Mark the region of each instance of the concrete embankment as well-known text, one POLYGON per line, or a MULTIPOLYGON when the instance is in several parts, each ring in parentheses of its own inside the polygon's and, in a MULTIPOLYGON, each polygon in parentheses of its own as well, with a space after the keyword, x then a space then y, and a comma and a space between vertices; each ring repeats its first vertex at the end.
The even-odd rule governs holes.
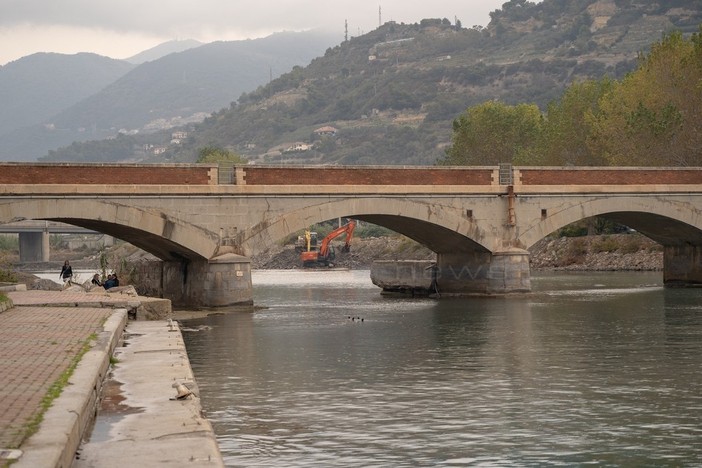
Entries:
POLYGON ((197 466, 224 466, 211 424, 203 417, 198 393, 178 324, 167 319, 151 321, 127 320, 128 316, 161 314, 170 307, 148 298, 82 294, 73 292, 13 291, 6 293, 14 305, 0 314, 0 374, 4 377, 0 390, 0 466, 26 467, 197 466), (119 390, 111 396, 119 400, 120 411, 116 420, 96 438, 89 433, 97 413, 99 418, 104 385, 110 382, 119 382, 119 390), (59 394, 44 413, 46 399, 55 395, 59 394), (142 302, 150 304, 144 309, 142 302))
POLYGON ((202 417, 198 391, 187 356, 181 333, 176 323, 164 321, 128 322, 124 342, 126 346, 116 348, 115 357, 118 361, 112 372, 111 380, 120 386, 122 399, 117 406, 112 408, 112 422, 104 435, 96 436, 81 446, 74 467, 122 468, 128 466, 223 466, 222 458, 210 423, 202 417))

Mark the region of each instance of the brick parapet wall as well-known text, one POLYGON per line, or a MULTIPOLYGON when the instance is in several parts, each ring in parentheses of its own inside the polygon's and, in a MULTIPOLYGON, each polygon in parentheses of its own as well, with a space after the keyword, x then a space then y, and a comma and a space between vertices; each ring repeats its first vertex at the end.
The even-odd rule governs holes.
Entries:
POLYGON ((702 168, 603 168, 523 168, 515 169, 515 183, 523 185, 665 185, 702 184, 702 168))
POLYGON ((243 169, 243 180, 246 185, 364 185, 490 185, 493 181, 493 168, 407 167, 372 167, 368 166, 346 167, 262 167, 248 166, 243 169))
POLYGON ((217 183, 217 165, 173 164, 155 164, 151 165, 143 164, 36 164, 14 163, 0 163, 0 184, 46 184, 99 185, 104 184, 121 185, 209 185, 217 183))
MULTIPOLYGON (((237 185, 257 186, 261 185, 318 186, 324 185, 339 186, 355 185, 444 186, 498 186, 498 170, 493 167, 472 167, 324 166, 237 166, 230 181, 237 185)), ((218 166, 214 164, 82 164, 0 163, 0 184, 34 185, 45 184, 89 185, 218 185, 218 166)), ((702 184, 702 168, 605 168, 514 167, 514 184, 528 186, 612 185, 686 185, 702 184)))

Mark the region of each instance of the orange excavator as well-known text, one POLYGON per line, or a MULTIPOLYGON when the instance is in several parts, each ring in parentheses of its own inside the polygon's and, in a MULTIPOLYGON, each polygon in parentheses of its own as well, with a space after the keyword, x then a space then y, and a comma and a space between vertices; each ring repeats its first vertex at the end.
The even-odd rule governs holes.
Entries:
POLYGON ((310 267, 318 265, 331 266, 335 256, 334 248, 331 244, 332 240, 345 233, 346 239, 341 251, 350 252, 350 244, 356 224, 353 220, 350 222, 334 230, 324 237, 318 249, 317 246, 316 234, 309 231, 305 231, 306 249, 300 253, 300 257, 303 267, 310 267))

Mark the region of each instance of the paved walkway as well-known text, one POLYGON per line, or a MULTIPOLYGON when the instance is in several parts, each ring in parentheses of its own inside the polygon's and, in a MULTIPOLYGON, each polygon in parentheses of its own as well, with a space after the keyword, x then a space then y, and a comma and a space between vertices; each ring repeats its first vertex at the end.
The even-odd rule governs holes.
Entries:
POLYGON ((84 344, 92 334, 101 332, 103 323, 113 313, 113 309, 97 308, 32 307, 15 307, 0 314, 0 449, 18 448, 25 438, 28 426, 39 414, 42 400, 48 393, 52 385, 69 367, 81 350, 84 344))
POLYGON ((127 325, 128 347, 115 348, 127 323, 127 309, 146 299, 102 293, 91 294, 65 291, 11 291, 6 293, 15 305, 9 309, 0 308, 0 467, 34 468, 80 466, 92 467, 151 466, 224 466, 211 425, 204 417, 179 327, 173 321, 132 321, 127 325), (106 440, 86 443, 81 450, 83 456, 75 461, 75 453, 93 418, 108 370, 110 357, 116 353, 120 360, 112 373, 122 384, 121 396, 125 404, 139 410, 113 426, 106 440), (79 362, 60 395, 42 415, 42 401, 54 392, 52 387, 72 364, 79 362), (184 400, 176 400, 175 382, 192 385, 194 396, 184 400), (81 351, 89 340, 91 347, 82 357, 81 351), (38 431, 30 435, 33 426, 38 426, 38 431))

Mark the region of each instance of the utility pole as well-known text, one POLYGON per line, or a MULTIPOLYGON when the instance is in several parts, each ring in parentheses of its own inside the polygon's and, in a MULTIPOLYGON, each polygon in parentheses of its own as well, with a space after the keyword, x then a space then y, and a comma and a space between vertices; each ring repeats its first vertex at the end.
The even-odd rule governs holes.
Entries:
POLYGON ((348 23, 346 19, 345 22, 345 32, 344 41, 347 42, 348 40, 348 23))
POLYGON ((381 6, 379 5, 378 11, 379 27, 383 26, 382 25, 382 19, 381 10, 381 6))

